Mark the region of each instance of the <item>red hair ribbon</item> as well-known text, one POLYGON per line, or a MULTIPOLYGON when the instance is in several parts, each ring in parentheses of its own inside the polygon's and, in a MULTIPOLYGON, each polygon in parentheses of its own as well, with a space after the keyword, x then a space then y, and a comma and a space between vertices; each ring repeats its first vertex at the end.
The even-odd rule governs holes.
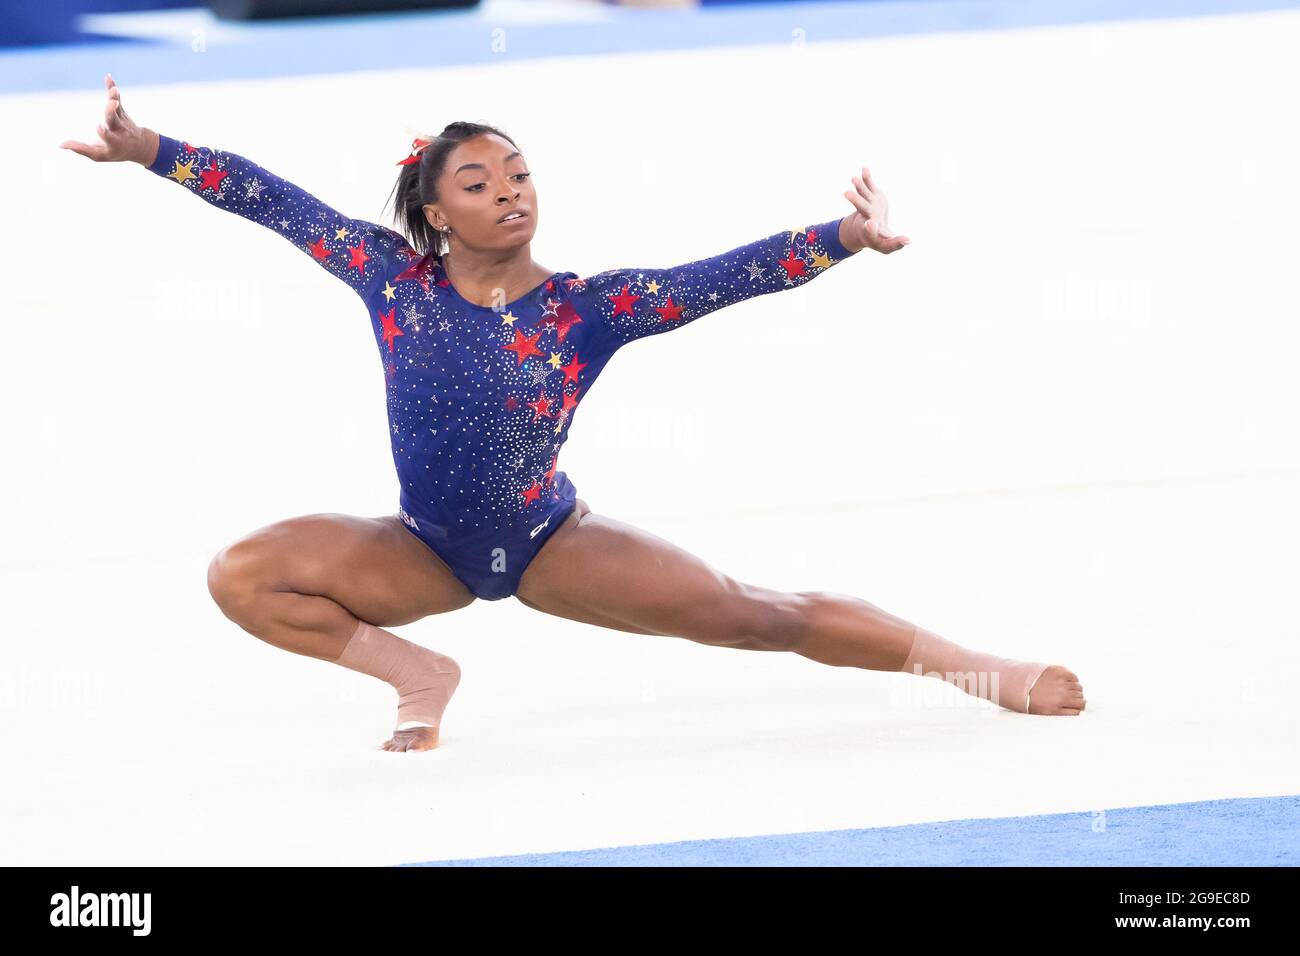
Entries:
POLYGON ((397 163, 399 165, 407 165, 419 162, 422 151, 433 142, 433 140, 420 137, 416 137, 412 142, 410 154, 405 158, 397 163))

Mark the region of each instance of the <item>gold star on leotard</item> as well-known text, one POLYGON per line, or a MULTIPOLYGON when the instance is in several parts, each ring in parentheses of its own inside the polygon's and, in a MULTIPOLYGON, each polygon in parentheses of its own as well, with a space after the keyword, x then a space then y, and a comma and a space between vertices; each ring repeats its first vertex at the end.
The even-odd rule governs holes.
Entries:
POLYGON ((395 297, 396 290, 387 279, 384 286, 386 287, 381 291, 389 301, 392 301, 395 297))
POLYGON ((336 239, 340 240, 345 238, 349 233, 348 229, 345 227, 336 227, 336 239))
POLYGON ((502 315, 502 323, 513 327, 513 323, 518 319, 512 313, 508 312, 502 315))
POLYGON ((175 167, 172 172, 168 174, 168 178, 173 178, 179 183, 184 184, 187 180, 200 178, 192 172, 193 164, 197 161, 197 157, 186 163, 181 163, 179 160, 175 161, 175 167))
POLYGON ((545 364, 549 364, 554 368, 559 368, 561 363, 561 357, 559 353, 552 352, 550 357, 545 364))
POLYGON ((657 293, 660 287, 657 281, 652 279, 646 286, 648 292, 652 294, 657 293))
POLYGON ((805 228, 802 227, 789 230, 790 234, 790 237, 789 241, 793 242, 796 235, 803 234, 807 235, 805 228))
POLYGON ((814 252, 813 257, 812 266, 823 269, 828 268, 835 263, 825 253, 814 252))

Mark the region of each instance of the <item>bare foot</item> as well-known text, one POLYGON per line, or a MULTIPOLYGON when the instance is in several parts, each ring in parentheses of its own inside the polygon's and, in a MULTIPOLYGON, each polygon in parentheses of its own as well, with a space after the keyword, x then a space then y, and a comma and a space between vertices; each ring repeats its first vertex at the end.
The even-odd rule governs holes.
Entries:
POLYGON ((1029 694, 1029 708, 1028 713, 1038 715, 1050 715, 1077 716, 1086 706, 1081 685, 1076 675, 1063 666, 1051 664, 1040 676, 1034 684, 1029 694))
POLYGON ((393 737, 381 745, 381 749, 392 752, 407 751, 422 751, 434 749, 438 746, 439 727, 415 727, 403 730, 395 730, 393 737))

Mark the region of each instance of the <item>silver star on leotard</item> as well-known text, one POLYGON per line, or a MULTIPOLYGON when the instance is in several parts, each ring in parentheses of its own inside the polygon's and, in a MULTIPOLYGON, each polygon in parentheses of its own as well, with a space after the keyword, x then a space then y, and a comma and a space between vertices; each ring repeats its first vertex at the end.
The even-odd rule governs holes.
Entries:
POLYGON ((763 267, 759 266, 756 259, 751 259, 751 263, 744 267, 749 273, 750 280, 756 280, 761 278, 766 271, 763 267))

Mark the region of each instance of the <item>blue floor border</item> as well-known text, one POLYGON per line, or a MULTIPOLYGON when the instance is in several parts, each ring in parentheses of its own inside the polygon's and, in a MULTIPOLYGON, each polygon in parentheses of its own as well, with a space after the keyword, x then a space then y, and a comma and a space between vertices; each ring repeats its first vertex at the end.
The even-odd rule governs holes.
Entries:
POLYGON ((105 71, 125 86, 156 83, 212 81, 355 72, 379 69, 496 63, 548 57, 763 44, 790 44, 796 35, 806 43, 920 33, 1047 26, 1097 21, 1169 18, 1296 9, 1300 0, 886 0, 824 0, 820 2, 661 9, 606 8, 599 19, 586 22, 508 23, 474 10, 311 18, 232 25, 205 43, 136 40, 0 50, 0 94, 78 89, 99 91, 105 71))
POLYGON ((888 866, 1294 866, 1300 863, 1300 795, 1231 799, 1004 818, 970 819, 901 826, 664 843, 563 852, 407 863, 399 866, 888 866))

